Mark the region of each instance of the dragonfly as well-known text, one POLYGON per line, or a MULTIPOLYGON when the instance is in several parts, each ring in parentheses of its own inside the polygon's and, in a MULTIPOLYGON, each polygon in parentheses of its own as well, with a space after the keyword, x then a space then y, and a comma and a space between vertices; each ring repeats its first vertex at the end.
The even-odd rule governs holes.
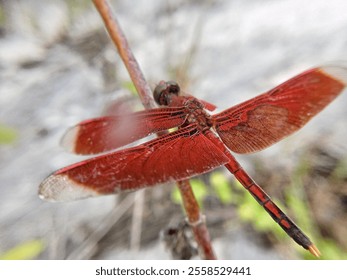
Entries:
POLYGON ((181 91, 179 85, 174 81, 160 82, 153 91, 153 97, 160 107, 147 110, 104 116, 83 121, 68 130, 62 139, 62 146, 71 152, 81 155, 90 155, 101 154, 55 171, 42 182, 39 188, 39 195, 42 199, 50 201, 67 201, 96 196, 128 192, 169 182, 181 181, 210 171, 224 165, 243 186, 268 213, 277 224, 297 243, 317 257, 321 254, 318 249, 295 223, 272 201, 270 197, 246 172, 231 153, 246 154, 256 152, 266 148, 297 131, 331 102, 347 87, 347 67, 334 65, 313 68, 290 79, 271 90, 216 114, 209 114, 217 107, 212 104, 194 97, 181 91), (127 145, 156 133, 156 138, 134 146, 127 145), (167 134, 160 133, 169 130, 167 134))

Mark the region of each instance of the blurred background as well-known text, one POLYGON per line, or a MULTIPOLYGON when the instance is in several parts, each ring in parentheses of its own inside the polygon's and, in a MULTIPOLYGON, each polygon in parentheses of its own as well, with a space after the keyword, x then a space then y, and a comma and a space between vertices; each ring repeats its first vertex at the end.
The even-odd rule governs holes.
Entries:
MULTIPOLYGON (((1 0, 0 5, 0 259, 153 259, 198 258, 191 234, 184 222, 185 218, 176 188, 172 185, 160 186, 141 193, 102 197, 67 203, 51 203, 39 200, 37 193, 39 184, 48 174, 61 167, 85 159, 65 152, 59 145, 60 139, 66 129, 82 120, 99 116, 116 100, 134 96, 131 81, 108 36, 98 13, 90 1, 19 0, 11 1, 1 0)), ((200 98, 215 104, 222 110, 255 96, 314 66, 330 64, 347 65, 347 4, 346 0, 314 1, 288 0, 248 0, 170 1, 119 0, 111 2, 136 57, 152 88, 161 80, 173 79, 178 81, 183 89, 200 98)), ((346 91, 298 133, 257 154, 236 156, 247 171, 304 231, 319 248, 325 259, 347 259, 347 128, 347 96, 346 91)), ((309 255, 283 232, 225 170, 222 168, 191 181, 204 213, 217 256, 222 259, 310 259, 309 255)))

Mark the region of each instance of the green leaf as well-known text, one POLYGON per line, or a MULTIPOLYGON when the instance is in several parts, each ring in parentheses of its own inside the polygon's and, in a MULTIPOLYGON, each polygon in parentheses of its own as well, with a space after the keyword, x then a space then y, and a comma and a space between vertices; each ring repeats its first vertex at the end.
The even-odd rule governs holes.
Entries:
POLYGON ((325 239, 320 241, 319 240, 318 247, 323 253, 322 255, 322 259, 333 260, 346 260, 347 258, 347 252, 340 247, 338 245, 335 241, 329 239, 325 239))
POLYGON ((288 206, 292 211, 294 215, 295 221, 300 227, 303 231, 308 233, 310 232, 314 232, 315 225, 314 225, 311 212, 308 204, 307 199, 305 196, 303 179, 302 178, 302 172, 297 172, 297 169, 293 174, 290 186, 286 190, 285 195, 288 206))
POLYGON ((44 249, 44 243, 40 240, 32 240, 20 244, 4 253, 4 254, 0 255, 0 260, 27 260, 36 258, 44 249))
POLYGON ((244 199, 242 203, 238 209, 239 216, 241 220, 249 222, 253 225, 256 230, 262 232, 270 230, 272 227, 272 221, 271 219, 265 211, 254 199, 251 195, 246 193, 244 199))
POLYGON ((123 88, 124 88, 130 91, 131 94, 132 92, 132 95, 137 95, 137 91, 135 86, 132 81, 126 81, 122 83, 123 88))
POLYGON ((343 159, 339 161, 336 167, 333 172, 332 177, 337 180, 343 180, 347 178, 347 160, 345 159, 343 159))
POLYGON ((5 24, 6 20, 5 12, 3 7, 1 5, 0 7, 0 25, 3 26, 5 24))
POLYGON ((0 144, 11 144, 16 140, 18 135, 16 130, 10 127, 0 124, 0 144))
MULTIPOLYGON (((240 218, 243 221, 251 223, 255 230, 261 232, 270 232, 274 233, 276 237, 280 239, 287 235, 284 232, 280 227, 270 216, 265 210, 249 193, 245 192, 243 199, 240 199, 240 204, 237 211, 240 218)), ((274 201, 279 207, 283 209, 280 203, 276 201, 274 201)))
POLYGON ((233 202, 233 196, 231 187, 225 175, 224 176, 222 172, 213 172, 210 177, 210 182, 216 193, 218 197, 223 204, 229 204, 233 202))
MULTIPOLYGON (((197 179, 192 179, 189 181, 191 186, 194 193, 194 195, 200 207, 202 207, 204 198, 208 195, 207 187, 201 180, 197 179)), ((182 205, 183 203, 180 192, 178 188, 179 187, 175 187, 172 192, 171 196, 174 203, 182 205)))
POLYGON ((300 224, 300 226, 303 230, 308 231, 312 231, 313 226, 310 212, 308 208, 308 206, 305 200, 306 199, 301 199, 297 196, 292 193, 287 193, 286 198, 287 203, 289 208, 294 212, 294 216, 297 224, 300 224))
POLYGON ((202 207, 203 201, 206 197, 207 197, 208 193, 207 187, 204 182, 198 179, 193 179, 189 181, 191 185, 195 196, 198 202, 200 207, 202 207))
POLYGON ((171 200, 176 204, 182 205, 182 198, 179 190, 177 186, 176 186, 172 189, 171 196, 171 200))

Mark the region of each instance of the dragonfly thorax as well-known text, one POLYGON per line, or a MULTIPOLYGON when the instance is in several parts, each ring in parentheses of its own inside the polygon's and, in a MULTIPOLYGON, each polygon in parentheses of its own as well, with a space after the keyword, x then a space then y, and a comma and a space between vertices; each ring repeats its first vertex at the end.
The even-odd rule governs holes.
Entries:
POLYGON ((154 99, 159 105, 173 107, 177 107, 184 106, 186 111, 186 117, 183 126, 195 123, 200 131, 204 131, 209 129, 212 126, 211 121, 211 116, 204 110, 204 106, 202 102, 192 96, 180 95, 180 87, 176 82, 172 81, 164 82, 166 81, 161 81, 156 87, 153 93, 154 99))
POLYGON ((211 119, 211 117, 204 108, 204 106, 199 100, 195 98, 190 96, 188 97, 182 96, 185 100, 183 104, 186 108, 187 115, 185 124, 196 124, 198 129, 201 131, 205 131, 211 128, 212 124, 211 119))

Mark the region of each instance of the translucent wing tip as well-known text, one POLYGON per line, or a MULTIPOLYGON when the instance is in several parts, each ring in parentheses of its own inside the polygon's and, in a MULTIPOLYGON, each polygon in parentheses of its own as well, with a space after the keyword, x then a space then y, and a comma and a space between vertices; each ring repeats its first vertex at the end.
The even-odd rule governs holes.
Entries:
POLYGON ((69 152, 74 153, 76 152, 75 148, 78 134, 79 134, 79 127, 77 126, 75 126, 71 128, 67 130, 67 131, 63 136, 61 140, 60 144, 65 150, 69 152))
POLYGON ((337 80, 346 86, 347 84, 347 66, 325 66, 319 68, 324 74, 336 80, 337 80))
POLYGON ((53 174, 48 177, 40 184, 39 189, 39 197, 44 200, 52 202, 64 201, 68 201, 80 199, 98 195, 98 193, 77 183, 72 180, 66 175, 57 174, 53 174))

